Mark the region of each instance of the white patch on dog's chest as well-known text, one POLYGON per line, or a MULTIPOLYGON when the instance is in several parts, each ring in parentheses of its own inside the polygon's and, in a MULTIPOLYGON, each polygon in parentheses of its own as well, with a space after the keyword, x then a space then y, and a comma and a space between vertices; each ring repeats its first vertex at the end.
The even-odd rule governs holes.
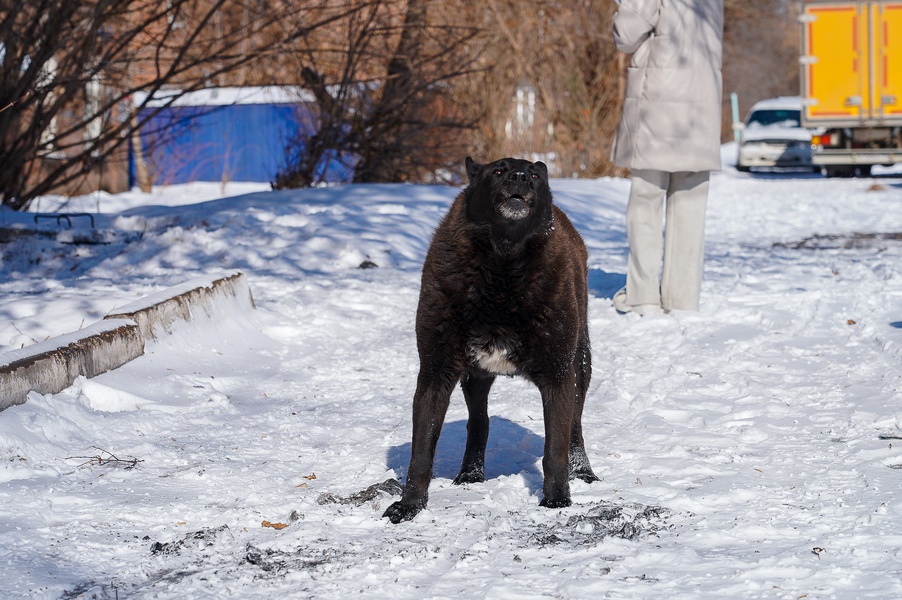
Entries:
POLYGON ((487 349, 481 348, 471 347, 469 351, 469 355, 473 364, 490 373, 501 375, 513 375, 517 373, 518 369, 510 357, 508 350, 502 347, 495 347, 487 349))

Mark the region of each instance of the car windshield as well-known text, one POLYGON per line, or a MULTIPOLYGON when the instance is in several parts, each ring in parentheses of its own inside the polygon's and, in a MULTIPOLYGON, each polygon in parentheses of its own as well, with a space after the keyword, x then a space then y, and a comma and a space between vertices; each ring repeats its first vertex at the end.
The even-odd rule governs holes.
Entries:
POLYGON ((766 127, 770 126, 791 127, 800 127, 800 111, 789 109, 763 109, 752 112, 749 116, 747 122, 747 126, 752 127, 766 127))

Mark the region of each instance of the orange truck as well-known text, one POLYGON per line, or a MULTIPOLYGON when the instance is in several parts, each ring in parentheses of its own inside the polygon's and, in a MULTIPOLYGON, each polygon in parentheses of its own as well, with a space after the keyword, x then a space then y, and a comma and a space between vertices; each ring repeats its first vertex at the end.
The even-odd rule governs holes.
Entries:
POLYGON ((868 176, 873 165, 891 165, 902 161, 902 0, 861 0, 855 1, 805 0, 800 18, 802 30, 801 83, 802 107, 802 125, 813 130, 812 159, 815 165, 820 165, 827 176, 868 176))

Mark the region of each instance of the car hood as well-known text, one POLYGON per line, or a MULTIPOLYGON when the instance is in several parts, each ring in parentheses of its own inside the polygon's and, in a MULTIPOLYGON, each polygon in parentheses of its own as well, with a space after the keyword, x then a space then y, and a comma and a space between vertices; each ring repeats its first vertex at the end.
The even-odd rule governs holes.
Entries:
POLYGON ((741 137, 742 142, 757 141, 811 141, 811 133, 808 129, 800 128, 772 127, 753 127, 742 130, 741 137))

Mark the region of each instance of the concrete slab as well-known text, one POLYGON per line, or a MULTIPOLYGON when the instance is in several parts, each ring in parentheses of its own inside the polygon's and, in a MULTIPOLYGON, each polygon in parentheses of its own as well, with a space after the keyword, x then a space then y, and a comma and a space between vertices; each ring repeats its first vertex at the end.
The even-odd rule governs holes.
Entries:
POLYGON ((13 405, 24 403, 30 390, 45 394, 57 393, 70 386, 79 375, 89 378, 119 367, 144 354, 145 340, 158 338, 171 333, 176 322, 191 321, 200 316, 216 318, 219 305, 237 303, 241 310, 251 310, 255 308, 249 285, 243 273, 237 272, 224 277, 196 279, 155 294, 116 310, 101 321, 76 332, 55 337, 25 348, 0 354, 0 411, 13 405))
POLYGON ((144 354, 145 340, 137 325, 132 320, 112 319, 93 324, 75 333, 59 336, 22 349, 0 354, 0 411, 12 405, 24 403, 28 393, 33 390, 45 395, 56 393, 70 386, 77 376, 82 375, 89 378, 116 368, 144 354))

